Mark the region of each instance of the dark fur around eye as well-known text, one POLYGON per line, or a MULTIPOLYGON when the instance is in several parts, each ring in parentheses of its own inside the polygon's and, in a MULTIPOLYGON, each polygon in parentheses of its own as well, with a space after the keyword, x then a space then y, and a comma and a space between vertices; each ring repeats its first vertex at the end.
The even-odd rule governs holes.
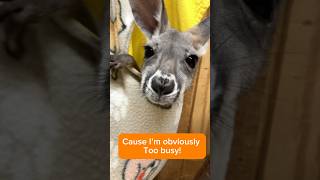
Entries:
POLYGON ((154 49, 150 46, 146 46, 144 47, 145 51, 144 55, 146 59, 152 57, 154 54, 154 49))
POLYGON ((198 56, 194 55, 189 55, 185 60, 189 67, 191 68, 195 68, 196 64, 198 61, 198 56))

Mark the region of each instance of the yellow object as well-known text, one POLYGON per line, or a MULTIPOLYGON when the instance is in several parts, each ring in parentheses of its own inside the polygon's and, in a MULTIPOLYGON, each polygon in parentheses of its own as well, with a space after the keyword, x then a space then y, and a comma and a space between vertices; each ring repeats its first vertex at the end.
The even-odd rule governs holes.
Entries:
MULTIPOLYGON (((170 26, 180 31, 185 31, 199 23, 210 6, 210 0, 165 0, 165 5, 168 17, 170 24, 170 26)), ((146 41, 146 39, 140 29, 135 25, 132 35, 128 53, 132 55, 136 60, 140 69, 143 63, 144 56, 144 52, 143 47, 146 41)))

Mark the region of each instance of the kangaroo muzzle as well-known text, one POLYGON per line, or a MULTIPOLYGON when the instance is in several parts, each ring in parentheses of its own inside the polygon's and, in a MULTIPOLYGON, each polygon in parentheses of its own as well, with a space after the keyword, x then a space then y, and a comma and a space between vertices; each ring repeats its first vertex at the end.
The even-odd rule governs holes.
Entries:
POLYGON ((148 100, 155 104, 157 104, 161 106, 171 106, 179 95, 179 91, 177 81, 175 75, 168 73, 164 73, 159 70, 157 70, 150 78, 146 80, 146 87, 145 93, 148 100))
POLYGON ((170 78, 170 74, 168 75, 158 76, 154 76, 151 80, 150 78, 151 83, 151 87, 153 91, 159 95, 159 97, 170 94, 174 91, 175 85, 176 84, 174 79, 170 78))

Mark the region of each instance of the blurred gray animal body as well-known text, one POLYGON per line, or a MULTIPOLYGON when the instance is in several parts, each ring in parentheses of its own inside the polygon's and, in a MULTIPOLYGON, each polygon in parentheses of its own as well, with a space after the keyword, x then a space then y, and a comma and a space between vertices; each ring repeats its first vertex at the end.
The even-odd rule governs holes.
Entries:
POLYGON ((258 1, 256 0, 215 0, 213 3, 213 22, 211 25, 211 31, 213 43, 212 55, 213 59, 211 66, 211 90, 212 94, 211 99, 211 130, 212 152, 211 171, 213 180, 224 180, 226 177, 231 149, 235 124, 235 115, 237 108, 237 99, 242 92, 246 92, 255 81, 256 77, 266 64, 267 53, 270 47, 275 18, 274 13, 278 0, 271 1, 267 0, 258 1))
MULTIPOLYGON (((78 41, 96 44, 98 39, 85 38, 91 36, 88 30, 68 16, 58 16, 54 21, 43 21, 43 19, 35 19, 37 23, 28 24, 28 28, 23 30, 25 37, 21 43, 25 47, 25 51, 20 57, 19 61, 6 53, 4 45, 0 46, 0 179, 11 180, 38 180, 55 179, 68 180, 73 179, 86 180, 90 179, 97 180, 105 179, 107 172, 106 164, 107 160, 107 141, 106 136, 107 118, 107 112, 103 109, 104 101, 99 90, 98 69, 98 64, 89 57, 94 56, 100 56, 100 53, 93 55, 96 50, 90 49, 85 46, 80 46, 78 41), (66 21, 71 22, 65 27, 59 26, 66 21), (65 29, 74 30, 73 34, 66 33, 65 29), (73 35, 81 33, 80 39, 73 35), (85 51, 90 56, 83 56, 85 51)), ((0 29, 0 40, 6 42, 8 37, 6 32, 7 24, 1 24, 0 29)), ((17 11, 13 11, 5 17, 5 19, 16 15, 17 11)), ((39 1, 39 5, 43 2, 45 6, 46 1, 39 1)), ((6 2, 15 2, 13 1, 4 1, 1 6, 6 2)), ((12 31, 18 26, 12 26, 12 31)), ((22 3, 27 1, 16 1, 22 3)))
POLYGON ((2 0, 0 3, 0 22, 4 22, 5 36, 5 40, 4 42, 7 53, 12 56, 16 58, 20 58, 24 52, 23 39, 24 39, 26 30, 30 24, 35 23, 42 20, 48 20, 52 17, 56 15, 64 15, 67 17, 71 16, 75 18, 90 29, 92 32, 97 33, 97 25, 92 18, 83 0, 2 0))

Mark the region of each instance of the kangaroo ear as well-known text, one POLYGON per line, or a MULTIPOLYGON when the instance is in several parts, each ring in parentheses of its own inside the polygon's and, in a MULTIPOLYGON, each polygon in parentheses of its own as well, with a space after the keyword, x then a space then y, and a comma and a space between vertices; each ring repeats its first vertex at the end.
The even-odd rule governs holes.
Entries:
POLYGON ((148 38, 151 39, 152 36, 161 34, 163 32, 167 29, 168 23, 167 15, 165 9, 164 4, 162 0, 129 0, 132 9, 133 15, 137 24, 148 38))
POLYGON ((201 54, 205 49, 206 47, 206 45, 210 37, 210 17, 211 16, 207 17, 201 22, 200 23, 189 30, 188 33, 190 33, 192 38, 193 44, 196 50, 200 51, 201 54))

